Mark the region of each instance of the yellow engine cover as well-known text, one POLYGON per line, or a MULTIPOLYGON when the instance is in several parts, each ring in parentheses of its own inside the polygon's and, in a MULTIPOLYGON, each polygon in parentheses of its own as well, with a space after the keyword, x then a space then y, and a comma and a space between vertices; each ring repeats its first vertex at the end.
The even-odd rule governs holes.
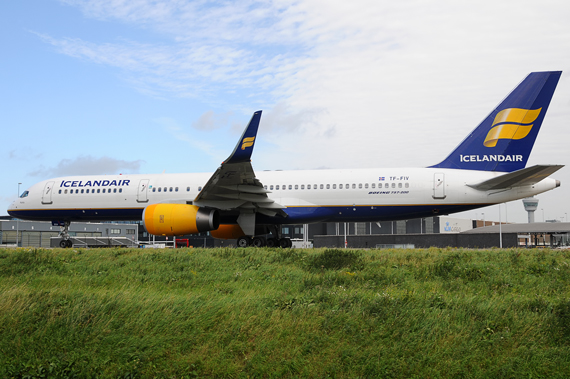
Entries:
POLYGON ((210 235, 215 238, 222 239, 236 239, 240 237, 245 236, 245 234, 239 225, 235 224, 221 224, 218 229, 210 231, 210 235))
POLYGON ((148 233, 155 235, 172 236, 198 233, 217 229, 219 225, 218 216, 216 210, 205 210, 193 205, 185 204, 170 204, 160 203, 158 204, 152 204, 146 207, 143 213, 143 223, 148 233))

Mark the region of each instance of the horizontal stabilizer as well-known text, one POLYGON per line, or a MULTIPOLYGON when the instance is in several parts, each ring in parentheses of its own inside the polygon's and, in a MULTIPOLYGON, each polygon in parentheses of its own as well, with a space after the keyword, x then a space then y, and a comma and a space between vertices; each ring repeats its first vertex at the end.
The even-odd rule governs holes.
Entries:
POLYGON ((468 186, 482 191, 504 189, 534 184, 539 182, 553 173, 565 166, 561 165, 536 165, 534 166, 522 169, 512 172, 475 184, 467 184, 468 186))

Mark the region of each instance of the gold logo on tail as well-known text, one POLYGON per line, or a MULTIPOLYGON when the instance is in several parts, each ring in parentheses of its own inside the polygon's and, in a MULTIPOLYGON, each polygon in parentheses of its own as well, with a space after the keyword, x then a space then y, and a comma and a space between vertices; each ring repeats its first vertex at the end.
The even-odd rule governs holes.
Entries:
POLYGON ((245 148, 252 146, 253 146, 255 138, 255 136, 253 137, 244 138, 242 142, 241 150, 245 150, 245 148))
POLYGON ((484 146, 489 147, 495 147, 499 139, 514 139, 516 140, 525 138, 529 133, 533 127, 532 123, 536 120, 540 113, 542 108, 534 110, 515 108, 509 108, 501 111, 496 116, 492 125, 492 129, 488 133, 484 142, 484 146))

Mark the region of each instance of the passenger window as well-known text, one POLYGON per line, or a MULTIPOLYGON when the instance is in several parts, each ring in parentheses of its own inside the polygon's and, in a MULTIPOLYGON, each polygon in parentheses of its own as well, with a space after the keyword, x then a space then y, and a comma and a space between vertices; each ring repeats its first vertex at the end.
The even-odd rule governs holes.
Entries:
POLYGON ((113 193, 116 193, 117 191, 116 187, 115 189, 114 187, 113 193))
POLYGON ((330 184, 327 184, 326 187, 326 189, 330 189, 330 184))
POLYGON ((301 185, 301 190, 304 190, 305 189, 305 185, 301 185))
POLYGON ((164 187, 163 191, 164 189, 164 192, 167 192, 167 187, 164 187))
POLYGON ((350 188, 349 184, 346 184, 345 188, 347 189, 351 189, 350 188))
POLYGON ((281 189, 279 187, 281 186, 277 185, 276 186, 276 190, 277 190, 281 189))
POLYGON ((298 185, 295 185, 295 190, 298 190, 298 185))
POLYGON ((97 189, 97 193, 100 193, 100 189, 97 189))
POLYGON ((332 188, 335 189, 336 189, 336 184, 333 184, 332 188))
POLYGON ((62 192, 61 188, 58 193, 61 194, 62 192))
POLYGON ((288 185, 288 189, 291 190, 292 190, 292 185, 288 185))
POLYGON ((188 193, 190 191, 190 187, 187 187, 186 191, 187 190, 188 193))
POLYGON ((343 184, 340 184, 339 187, 339 189, 343 189, 343 184))
POLYGON ((273 190, 274 188, 274 186, 272 185, 270 185, 270 190, 273 190))
POLYGON ((409 188, 409 183, 405 183, 405 188, 409 188))
POLYGON ((161 187, 158 187, 158 192, 161 192, 161 187))
POLYGON ((169 190, 169 192, 173 192, 173 187, 170 187, 169 190))
POLYGON ((392 182, 392 188, 395 188, 396 187, 394 182, 393 184, 392 182))
POLYGON ((152 189, 152 192, 156 192, 156 187, 152 189))
POLYGON ((122 188, 119 188, 119 193, 122 193, 122 188))
POLYGON ((356 189, 356 184, 353 183, 352 185, 352 189, 356 189))
POLYGON ((82 195, 84 193, 84 189, 82 189, 81 191, 82 195))
POLYGON ((322 184, 320 184, 320 189, 324 189, 324 185, 322 184))
POLYGON ((370 187, 374 189, 375 187, 375 183, 373 183, 370 185, 372 186, 370 187))
POLYGON ((402 183, 398 183, 398 188, 402 188, 402 183))
POLYGON ((178 189, 180 188, 176 187, 175 188, 175 192, 178 192, 178 189))
POLYGON ((106 189, 104 189, 103 188, 102 193, 106 193, 106 189))
POLYGON ((198 188, 198 191, 201 191, 202 189, 202 188, 200 185, 198 188))
POLYGON ((365 186, 364 188, 367 189, 368 187, 368 183, 365 183, 364 187, 365 186))
POLYGON ((358 188, 361 189, 362 189, 362 185, 360 182, 358 188))
POLYGON ((67 188, 64 192, 64 194, 67 194, 68 192, 67 188))
POLYGON ((309 185, 311 184, 307 185, 307 189, 310 190, 311 189, 311 185, 309 185))

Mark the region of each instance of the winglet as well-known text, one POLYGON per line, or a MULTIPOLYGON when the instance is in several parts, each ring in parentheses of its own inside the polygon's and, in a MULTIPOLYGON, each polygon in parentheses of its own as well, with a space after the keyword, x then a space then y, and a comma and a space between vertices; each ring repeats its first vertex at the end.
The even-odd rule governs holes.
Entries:
POLYGON ((249 123, 245 129, 242 135, 232 153, 223 163, 225 164, 245 162, 249 162, 250 161, 254 146, 259 124, 262 111, 261 110, 254 113, 249 123))

